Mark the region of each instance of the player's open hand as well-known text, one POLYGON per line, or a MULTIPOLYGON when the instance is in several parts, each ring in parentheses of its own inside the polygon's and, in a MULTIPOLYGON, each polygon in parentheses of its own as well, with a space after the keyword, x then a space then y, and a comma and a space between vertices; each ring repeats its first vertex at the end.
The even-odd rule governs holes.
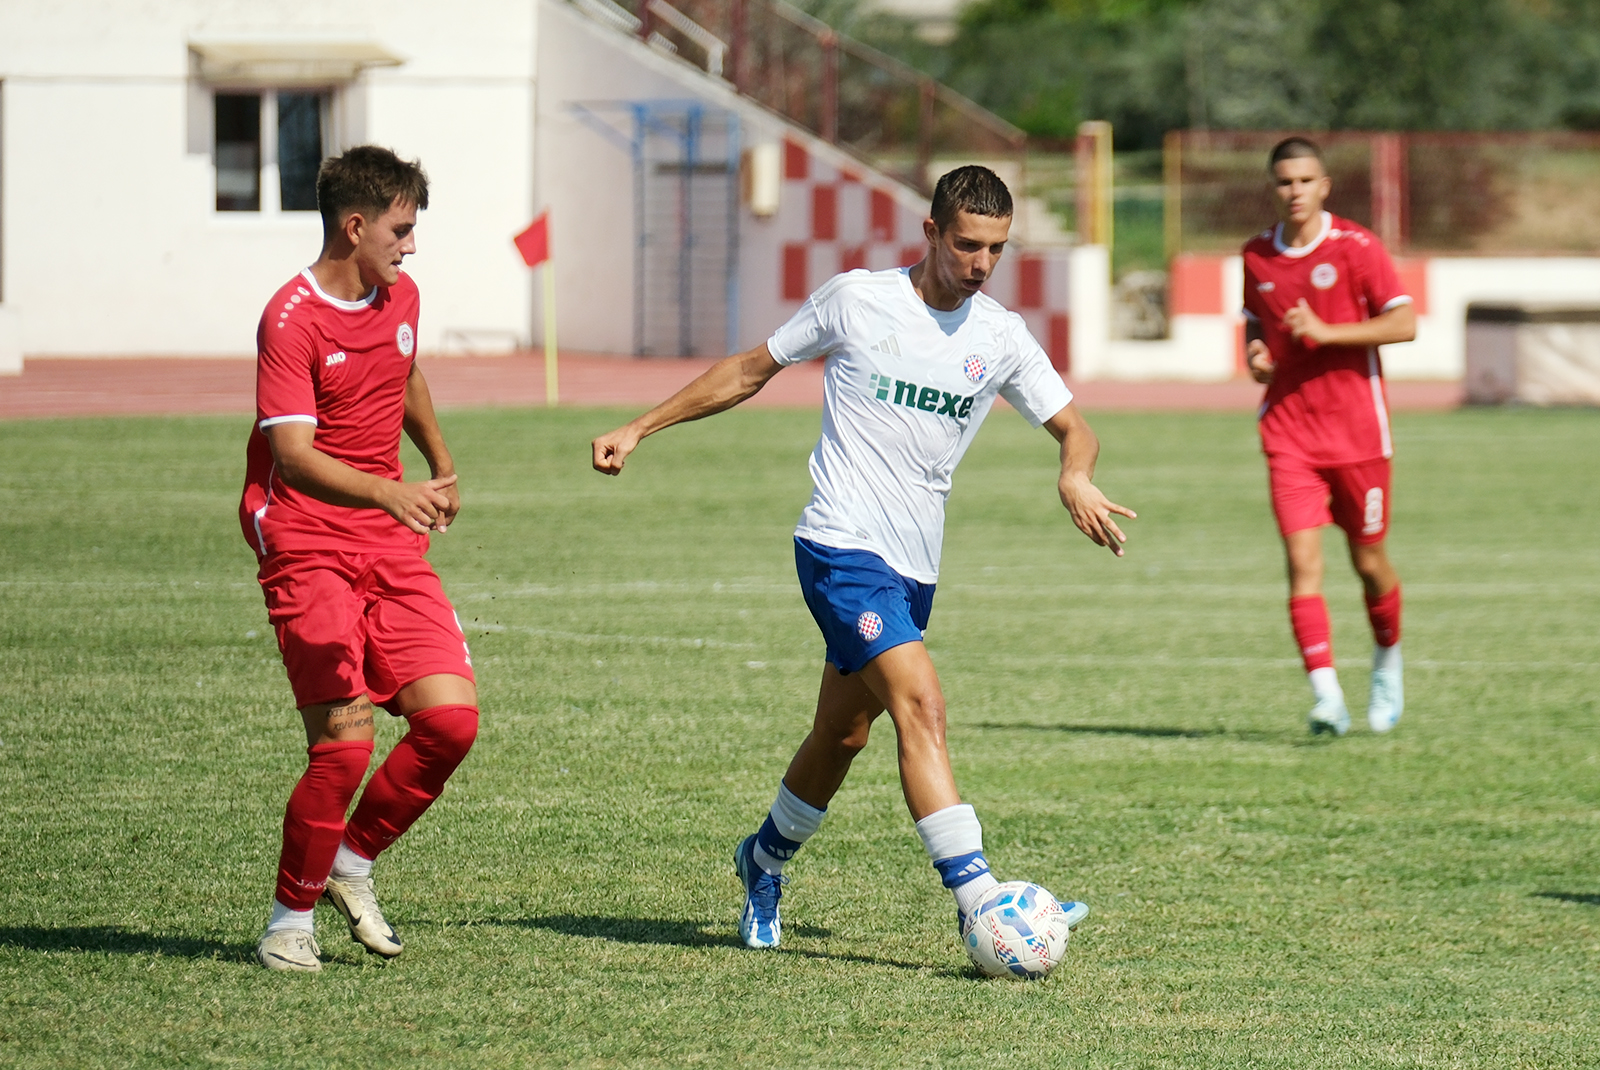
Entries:
POLYGON ((1327 325, 1309 305, 1305 299, 1301 298, 1296 306, 1286 312, 1282 320, 1284 327, 1288 329, 1296 339, 1321 344, 1327 341, 1327 325))
POLYGON ((454 489, 458 476, 453 475, 417 482, 394 482, 383 504, 384 510, 418 534, 426 534, 431 530, 444 531, 460 506, 454 489))
POLYGON ((1266 343, 1260 339, 1252 339, 1247 345, 1246 350, 1248 370, 1255 381, 1263 385, 1272 383, 1275 373, 1275 364, 1266 343))
POLYGON ((605 474, 614 476, 620 473, 627 457, 636 447, 640 439, 639 435, 631 429, 630 424, 592 440, 592 463, 595 470, 605 474))
POLYGON ((1107 547, 1117 556, 1124 556, 1123 544, 1128 540, 1113 518, 1114 514, 1136 519, 1136 513, 1132 510, 1109 501, 1099 489, 1084 475, 1063 476, 1058 485, 1061 499, 1077 527, 1096 544, 1107 547))

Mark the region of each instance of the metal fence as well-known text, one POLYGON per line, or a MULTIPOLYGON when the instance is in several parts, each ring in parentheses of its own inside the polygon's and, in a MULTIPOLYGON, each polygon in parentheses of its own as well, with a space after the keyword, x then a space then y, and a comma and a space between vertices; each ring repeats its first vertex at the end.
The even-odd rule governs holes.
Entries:
MULTIPOLYGON (((1333 186, 1327 209, 1371 228, 1396 252, 1471 255, 1595 254, 1600 251, 1600 134, 1561 132, 1501 133, 1333 132, 1312 135, 1323 149, 1333 186)), ((1178 131, 1168 134, 1165 147, 1165 228, 1167 253, 1236 251, 1242 241, 1277 217, 1265 162, 1271 147, 1289 133, 1260 131, 1178 131)))
POLYGON ((935 162, 957 160, 1009 162, 1019 174, 1024 164, 1026 134, 919 71, 847 36, 780 0, 633 0, 629 4, 639 36, 730 82, 734 88, 808 130, 921 191, 930 193, 935 162))

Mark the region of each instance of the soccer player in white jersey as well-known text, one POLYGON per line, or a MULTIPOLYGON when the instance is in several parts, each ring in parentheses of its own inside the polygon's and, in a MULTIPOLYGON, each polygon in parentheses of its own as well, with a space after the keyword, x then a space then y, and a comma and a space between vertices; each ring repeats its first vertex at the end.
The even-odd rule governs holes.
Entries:
MULTIPOLYGON (((774 948, 782 940, 779 910, 784 866, 817 829, 877 717, 887 711, 895 725, 903 794, 924 845, 964 920, 993 885, 975 812, 958 795, 946 747, 944 697, 923 640, 938 575, 945 503, 954 469, 999 395, 1036 426, 1043 425, 1060 444, 1059 496, 1075 523, 1090 539, 1120 555, 1125 538, 1113 516, 1135 513, 1106 499, 1092 481, 1099 443, 1021 318, 980 292, 1007 242, 1013 203, 1004 183, 987 168, 967 165, 940 178, 924 228, 929 247, 923 260, 908 269, 847 272, 826 282, 766 343, 720 362, 662 404, 592 443, 594 468, 615 476, 644 436, 724 410, 750 397, 787 365, 826 357, 822 434, 809 462, 815 489, 795 532, 795 553, 803 594, 826 642, 826 660, 813 727, 789 765, 766 820, 736 848, 735 866, 747 892, 739 934, 750 948, 774 948)), ((1065 903, 1072 925, 1089 913, 1086 904, 1065 903)))

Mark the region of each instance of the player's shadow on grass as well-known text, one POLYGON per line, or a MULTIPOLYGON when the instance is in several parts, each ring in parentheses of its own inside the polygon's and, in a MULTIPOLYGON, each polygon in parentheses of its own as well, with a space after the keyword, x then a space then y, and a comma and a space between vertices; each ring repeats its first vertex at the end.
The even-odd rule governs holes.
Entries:
MULTIPOLYGON (((570 936, 606 939, 614 942, 692 947, 729 947, 744 950, 744 945, 736 935, 709 931, 709 924, 680 920, 571 915, 551 915, 497 923, 551 931, 570 936)), ((851 962, 913 971, 957 975, 962 971, 944 969, 928 964, 911 963, 865 955, 820 951, 784 945, 771 953, 821 960, 851 962)), ((783 935, 799 939, 825 939, 833 935, 827 928, 786 922, 783 935)))
POLYGON ((1600 907, 1600 894, 1590 894, 1549 891, 1533 892, 1534 897, 1543 898, 1591 906, 1600 907))
POLYGON ((169 957, 242 961, 252 957, 253 945, 235 944, 207 938, 165 935, 130 931, 114 926, 93 926, 52 928, 43 926, 0 927, 0 946, 25 948, 29 950, 138 955, 161 955, 169 957))

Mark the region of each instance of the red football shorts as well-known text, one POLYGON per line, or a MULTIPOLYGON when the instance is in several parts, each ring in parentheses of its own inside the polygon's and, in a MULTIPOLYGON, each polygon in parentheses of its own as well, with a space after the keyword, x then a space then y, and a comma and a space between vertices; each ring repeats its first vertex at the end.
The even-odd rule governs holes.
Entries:
POLYGON ((1318 468, 1298 459, 1277 455, 1268 458, 1271 499, 1280 532, 1283 536, 1332 523, 1337 524, 1354 544, 1369 545, 1383 541, 1388 531, 1390 511, 1391 461, 1384 458, 1358 464, 1318 468))
POLYGON ((398 714, 393 699, 403 687, 429 674, 453 674, 475 682, 469 653, 458 619, 435 573, 422 556, 331 551, 286 551, 267 556, 258 576, 298 708, 366 695, 376 704, 398 714))

